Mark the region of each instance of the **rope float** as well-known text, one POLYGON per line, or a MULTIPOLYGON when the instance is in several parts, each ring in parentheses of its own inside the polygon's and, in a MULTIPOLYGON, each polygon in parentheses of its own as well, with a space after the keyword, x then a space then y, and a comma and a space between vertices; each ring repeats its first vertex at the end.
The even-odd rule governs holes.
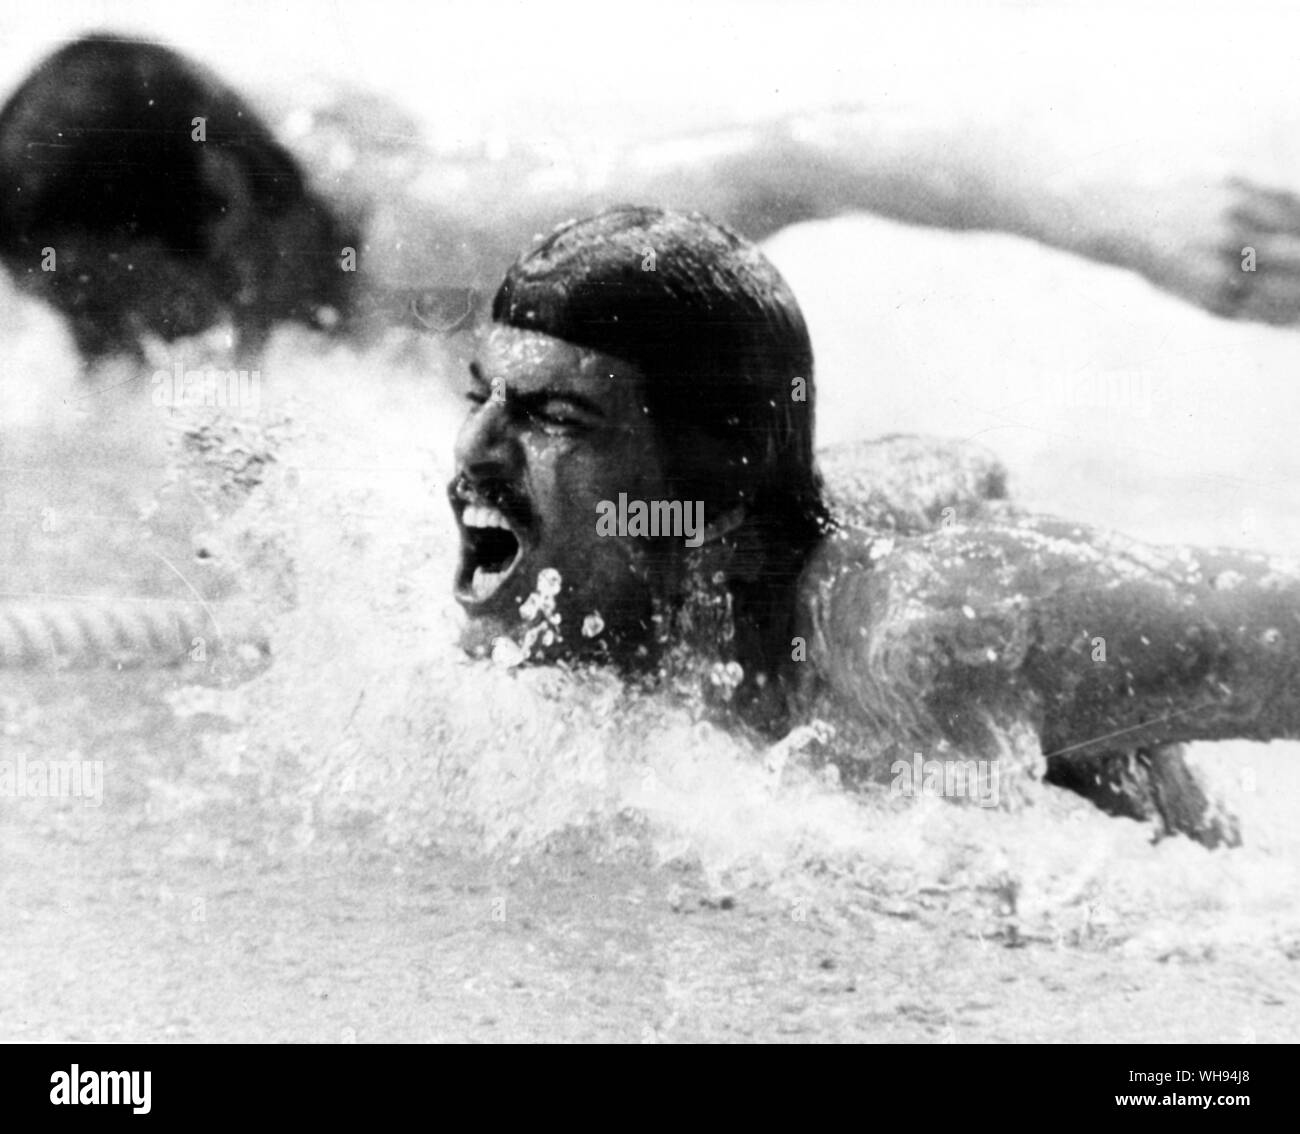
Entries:
POLYGON ((252 608, 238 604, 206 604, 154 599, 114 599, 38 600, 0 603, 0 669, 67 669, 115 666, 160 667, 204 662, 221 655, 234 655, 252 661, 268 653, 264 627, 259 629, 252 608))

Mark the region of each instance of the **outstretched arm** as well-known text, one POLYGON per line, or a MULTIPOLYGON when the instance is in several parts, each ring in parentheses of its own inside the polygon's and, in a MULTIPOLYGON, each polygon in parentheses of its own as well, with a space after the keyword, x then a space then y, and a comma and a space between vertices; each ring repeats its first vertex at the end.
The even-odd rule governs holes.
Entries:
POLYGON ((837 584, 811 601, 819 673, 881 736, 932 747, 944 739, 964 749, 989 750, 989 726, 1026 722, 1037 730, 1044 754, 1067 759, 1194 740, 1245 738, 1261 740, 1300 737, 1300 566, 1245 552, 1152 548, 1055 520, 1027 519, 938 530, 926 536, 893 540, 833 540, 815 574, 839 577, 837 584))
MULTIPOLYGON (((955 229, 1002 231, 1140 274, 1155 285, 1220 316, 1283 324, 1300 322, 1300 197, 1239 178, 1172 177, 1147 183, 1123 170, 1100 170, 1076 159, 1049 136, 1026 136, 1013 125, 973 127, 955 114, 943 122, 928 123, 883 106, 799 116, 765 127, 715 137, 720 153, 711 160, 680 158, 677 170, 663 168, 644 190, 668 195, 673 204, 695 206, 734 224, 753 237, 793 222, 861 210, 916 224, 955 229)), ((624 166, 627 192, 639 189, 635 154, 624 166)), ((641 168, 653 164, 651 152, 640 159, 641 168)), ((674 151, 664 146, 664 163, 674 151)))
POLYGON ((408 233, 417 222, 409 210, 427 214, 420 231, 437 242, 431 285, 489 288, 520 248, 561 220, 627 201, 703 211, 758 239, 792 223, 864 211, 919 225, 1005 232, 1137 273, 1159 287, 1217 315, 1280 324, 1300 322, 1300 197, 1239 178, 1147 177, 1082 159, 1048 131, 1028 132, 1017 123, 973 123, 958 110, 921 115, 884 103, 798 115, 677 137, 577 148, 560 143, 434 159, 421 182, 424 199, 376 201, 377 215, 396 210, 373 230, 408 233))

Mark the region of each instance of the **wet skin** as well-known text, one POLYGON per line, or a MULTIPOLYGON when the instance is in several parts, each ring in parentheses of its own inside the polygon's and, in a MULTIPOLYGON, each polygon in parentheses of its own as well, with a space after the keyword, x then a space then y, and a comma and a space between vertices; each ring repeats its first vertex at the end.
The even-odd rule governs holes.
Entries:
MULTIPOLYGON (((857 722, 871 752, 943 750, 998 757, 1004 737, 1028 729, 1059 773, 1090 759, 1080 791, 1094 798, 1108 759, 1138 750, 1155 753, 1191 739, 1300 737, 1300 575, 1294 566, 1247 553, 1147 548, 1102 532, 1013 512, 984 514, 971 502, 971 525, 909 534, 846 525, 817 548, 792 594, 797 634, 808 642, 807 664, 790 666, 799 715, 857 722)), ((623 494, 647 500, 672 498, 656 432, 644 404, 642 375, 626 362, 543 335, 498 327, 491 330, 471 371, 471 410, 456 443, 458 475, 449 488, 463 543, 455 594, 471 618, 462 644, 475 653, 500 636, 520 639, 521 608, 547 567, 560 572, 563 642, 545 652, 549 658, 592 651, 580 628, 585 617, 599 611, 605 627, 597 642, 617 644, 619 656, 651 640, 651 598, 679 580, 684 557, 670 542, 596 535, 597 504, 623 494)), ((1168 825, 1212 845, 1237 842, 1236 833, 1206 810, 1204 794, 1191 793, 1189 803, 1160 802, 1176 776, 1156 768, 1156 804, 1168 825)), ((1161 757, 1181 775, 1181 756, 1161 757)))
POLYGON ((457 474, 448 490, 461 535, 461 558, 455 583, 455 597, 471 618, 461 645, 478 653, 500 636, 518 638, 523 627, 519 607, 537 587, 539 573, 549 567, 559 572, 563 585, 557 600, 563 642, 550 655, 597 650, 599 645, 645 641, 650 630, 651 596, 664 568, 666 550, 639 538, 596 535, 597 504, 623 494, 652 501, 670 497, 656 434, 642 397, 643 376, 628 362, 539 333, 494 325, 470 368, 470 412, 458 435, 455 453, 457 474), (582 635, 584 619, 597 612, 605 627, 594 640, 582 635))

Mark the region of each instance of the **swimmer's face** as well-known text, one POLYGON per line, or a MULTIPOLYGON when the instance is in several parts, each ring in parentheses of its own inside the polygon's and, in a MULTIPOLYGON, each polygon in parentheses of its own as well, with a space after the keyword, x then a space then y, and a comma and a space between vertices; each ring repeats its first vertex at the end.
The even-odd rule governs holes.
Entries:
POLYGON ((457 475, 448 489, 462 540, 454 594, 471 619, 462 645, 479 653, 500 636, 519 642, 527 626, 539 623, 526 604, 547 568, 558 573, 561 583, 555 602, 562 640, 541 652, 550 657, 645 641, 650 628, 651 595, 659 580, 663 556, 645 539, 597 533, 598 503, 620 498, 655 500, 668 496, 658 443, 644 401, 644 376, 628 362, 539 333, 494 325, 470 368, 470 410, 456 444, 457 475))

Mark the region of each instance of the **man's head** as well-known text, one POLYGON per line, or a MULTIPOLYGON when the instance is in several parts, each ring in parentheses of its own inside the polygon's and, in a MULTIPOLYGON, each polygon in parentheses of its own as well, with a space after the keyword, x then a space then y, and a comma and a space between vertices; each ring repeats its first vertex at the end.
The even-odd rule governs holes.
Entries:
POLYGON ((756 247, 706 218, 646 208, 618 208, 562 227, 512 266, 494 300, 491 324, 474 371, 473 409, 460 434, 452 496, 464 536, 457 596, 486 636, 518 630, 521 610, 545 568, 554 568, 563 579, 557 602, 566 648, 584 647, 583 624, 595 613, 605 628, 597 637, 623 647, 648 644, 654 637, 653 615, 677 603, 692 559, 718 566, 731 586, 757 594, 788 587, 826 524, 813 457, 812 351, 804 321, 789 287, 756 247), (693 552, 680 533, 649 536, 598 526, 601 502, 617 503, 702 503, 704 546, 693 552))

